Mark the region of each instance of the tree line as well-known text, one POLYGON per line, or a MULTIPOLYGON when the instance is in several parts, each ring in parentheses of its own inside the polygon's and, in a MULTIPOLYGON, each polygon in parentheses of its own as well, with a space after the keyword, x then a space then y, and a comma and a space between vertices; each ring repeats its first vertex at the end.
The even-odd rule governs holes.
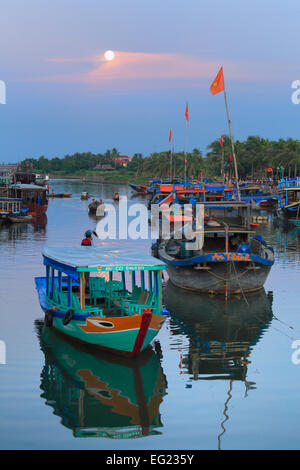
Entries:
MULTIPOLYGON (((95 171, 95 166, 109 165, 116 170, 138 176, 161 177, 170 177, 171 158, 172 158, 172 176, 183 177, 185 171, 188 178, 197 178, 201 175, 208 177, 221 177, 222 157, 224 161, 224 168, 225 174, 233 175, 232 151, 229 136, 223 135, 223 147, 218 138, 208 145, 205 157, 197 147, 190 152, 175 152, 171 155, 170 151, 155 152, 149 156, 144 156, 140 153, 136 153, 126 168, 116 163, 115 159, 120 155, 117 149, 108 150, 103 154, 96 154, 89 152, 66 155, 62 158, 57 157, 49 159, 42 156, 38 158, 27 158, 21 162, 20 167, 24 170, 30 170, 40 173, 59 173, 67 175, 75 175, 81 173, 95 171)), ((293 139, 280 139, 276 141, 262 138, 258 136, 250 136, 244 141, 235 140, 235 151, 237 158, 239 175, 242 179, 251 176, 263 176, 269 168, 270 174, 277 175, 294 176, 300 172, 300 141, 293 139), (270 169, 274 170, 271 174, 270 169)))

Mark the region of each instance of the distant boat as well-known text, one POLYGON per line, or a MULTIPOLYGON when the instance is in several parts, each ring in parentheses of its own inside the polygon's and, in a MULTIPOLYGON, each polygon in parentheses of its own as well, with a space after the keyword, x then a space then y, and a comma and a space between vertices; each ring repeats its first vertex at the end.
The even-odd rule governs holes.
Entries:
POLYGON ((166 318, 167 314, 162 305, 162 271, 165 267, 164 263, 150 256, 122 249, 114 249, 103 247, 44 247, 43 251, 44 263, 46 267, 46 276, 35 278, 36 285, 41 306, 45 313, 45 325, 52 326, 66 335, 95 347, 119 354, 132 357, 137 355, 147 347, 160 330, 166 318), (113 278, 114 273, 122 274, 122 281, 113 278), (137 284, 136 272, 138 272, 142 283, 137 284), (126 278, 126 272, 130 273, 130 279, 126 278), (147 279, 148 290, 144 281, 147 279))
POLYGON ((148 192, 149 186, 139 184, 129 183, 129 185, 133 190, 139 194, 146 195, 148 192))
POLYGON ((52 198, 69 198, 73 196, 71 195, 73 194, 65 192, 67 193, 51 193, 47 194, 47 197, 52 198))
POLYGON ((35 174, 35 184, 42 186, 44 186, 49 180, 49 175, 47 175, 43 176, 39 174, 35 174))
POLYGON ((81 194, 81 200, 88 200, 90 197, 89 193, 85 191, 84 190, 81 194))

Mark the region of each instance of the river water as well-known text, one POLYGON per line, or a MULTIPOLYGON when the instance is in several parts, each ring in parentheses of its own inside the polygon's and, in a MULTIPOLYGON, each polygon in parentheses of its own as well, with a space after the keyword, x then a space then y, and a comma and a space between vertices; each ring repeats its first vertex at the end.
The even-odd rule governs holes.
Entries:
MULTIPOLYGON (((130 188, 125 185, 86 183, 77 180, 53 180, 50 187, 56 192, 71 192, 72 199, 50 199, 47 216, 35 223, 23 225, 0 226, 0 361, 4 362, 2 345, 6 344, 6 364, 0 364, 0 449, 295 449, 299 448, 300 414, 300 364, 296 340, 300 339, 300 233, 295 229, 287 233, 280 232, 270 220, 257 230, 274 249, 276 260, 262 293, 231 298, 227 303, 220 297, 189 294, 167 283, 164 289, 164 302, 171 314, 151 348, 135 360, 126 360, 81 346, 43 328, 43 317, 34 283, 34 277, 44 275, 41 252, 43 245, 79 245, 86 229, 95 229, 96 222, 88 216, 88 202, 79 200, 83 189, 111 204, 115 190, 128 197, 129 204, 146 201, 132 196, 130 188)), ((149 253, 151 240, 113 240, 106 243, 125 246, 149 253)))

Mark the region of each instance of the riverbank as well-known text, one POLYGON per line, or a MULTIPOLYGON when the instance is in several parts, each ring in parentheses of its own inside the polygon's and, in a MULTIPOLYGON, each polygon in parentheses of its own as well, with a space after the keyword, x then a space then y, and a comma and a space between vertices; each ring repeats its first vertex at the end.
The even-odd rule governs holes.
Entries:
POLYGON ((54 173, 50 173, 49 176, 50 179, 76 179, 88 182, 110 183, 117 184, 127 184, 132 182, 141 184, 148 183, 150 177, 140 176, 136 177, 133 173, 129 173, 125 174, 120 172, 100 172, 96 174, 87 173, 85 174, 81 174, 65 175, 60 172, 54 173))

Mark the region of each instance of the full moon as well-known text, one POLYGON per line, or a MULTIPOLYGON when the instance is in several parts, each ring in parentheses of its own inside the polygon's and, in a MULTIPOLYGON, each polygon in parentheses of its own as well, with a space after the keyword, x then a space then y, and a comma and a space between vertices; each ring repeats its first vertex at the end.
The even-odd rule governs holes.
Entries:
POLYGON ((110 61, 112 61, 115 57, 115 53, 111 50, 107 50, 109 51, 106 51, 104 55, 105 59, 105 60, 110 61))

